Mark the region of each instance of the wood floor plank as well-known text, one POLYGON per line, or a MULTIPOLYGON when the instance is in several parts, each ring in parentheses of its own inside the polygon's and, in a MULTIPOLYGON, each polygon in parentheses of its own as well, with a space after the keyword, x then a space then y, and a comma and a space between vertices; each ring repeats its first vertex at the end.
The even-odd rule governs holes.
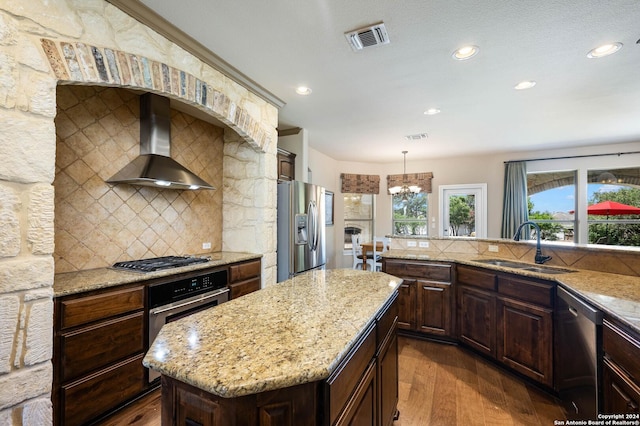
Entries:
POLYGON ((458 379, 456 386, 457 410, 457 420, 458 424, 474 426, 484 425, 485 421, 482 397, 479 391, 479 385, 477 368, 476 363, 472 356, 458 349, 459 355, 459 367, 457 375, 458 379))
POLYGON ((516 425, 536 425, 541 424, 539 420, 525 384, 511 375, 506 374, 502 376, 502 382, 507 406, 516 425))
POLYGON ((483 399, 483 410, 485 421, 485 425, 494 425, 498 426, 507 425, 514 425, 513 420, 507 406, 501 379, 500 372, 493 366, 488 364, 488 362, 482 359, 477 359, 476 364, 478 373, 479 387, 479 392, 483 399))

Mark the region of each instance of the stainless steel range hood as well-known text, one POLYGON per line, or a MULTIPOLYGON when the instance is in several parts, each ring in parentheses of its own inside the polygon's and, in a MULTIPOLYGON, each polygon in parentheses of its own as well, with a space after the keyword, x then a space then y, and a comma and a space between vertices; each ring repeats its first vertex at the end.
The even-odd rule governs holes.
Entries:
POLYGON ((170 100, 162 96, 148 93, 141 96, 140 101, 140 155, 107 181, 109 183, 120 183, 177 189, 215 189, 215 188, 170 157, 170 146, 171 142, 170 129, 170 100))

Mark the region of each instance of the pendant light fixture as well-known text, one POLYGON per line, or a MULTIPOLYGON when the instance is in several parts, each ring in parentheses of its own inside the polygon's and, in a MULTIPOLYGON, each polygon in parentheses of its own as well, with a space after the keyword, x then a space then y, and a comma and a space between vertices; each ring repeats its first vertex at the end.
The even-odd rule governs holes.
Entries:
POLYGON ((408 200, 408 194, 416 194, 421 191, 421 187, 416 185, 408 185, 406 170, 406 155, 409 151, 401 151, 404 157, 403 180, 403 186, 396 186, 392 187, 388 190, 391 195, 402 195, 402 200, 407 203, 408 200))

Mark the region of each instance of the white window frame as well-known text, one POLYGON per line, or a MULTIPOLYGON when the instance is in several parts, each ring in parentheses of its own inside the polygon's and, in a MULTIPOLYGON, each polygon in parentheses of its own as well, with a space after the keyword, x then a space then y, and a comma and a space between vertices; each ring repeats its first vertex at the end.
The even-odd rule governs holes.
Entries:
POLYGON ((439 185, 439 226, 438 235, 441 237, 451 237, 445 234, 445 224, 449 223, 448 219, 449 215, 449 204, 448 200, 450 196, 469 195, 474 195, 476 204, 475 215, 476 222, 475 231, 475 238, 487 238, 487 183, 479 183, 476 184, 439 185))

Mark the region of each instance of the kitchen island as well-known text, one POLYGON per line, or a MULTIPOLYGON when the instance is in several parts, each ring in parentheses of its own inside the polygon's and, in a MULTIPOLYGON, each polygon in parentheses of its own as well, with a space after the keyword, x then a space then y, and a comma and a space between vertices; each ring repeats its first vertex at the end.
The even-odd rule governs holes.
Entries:
POLYGON ((388 274, 344 269, 309 272, 213 308, 165 325, 145 356, 143 364, 162 373, 163 425, 178 424, 307 424, 347 424, 356 418, 367 419, 368 424, 389 424, 393 421, 397 400, 397 346, 396 333, 397 311, 397 290, 402 280, 388 274))

